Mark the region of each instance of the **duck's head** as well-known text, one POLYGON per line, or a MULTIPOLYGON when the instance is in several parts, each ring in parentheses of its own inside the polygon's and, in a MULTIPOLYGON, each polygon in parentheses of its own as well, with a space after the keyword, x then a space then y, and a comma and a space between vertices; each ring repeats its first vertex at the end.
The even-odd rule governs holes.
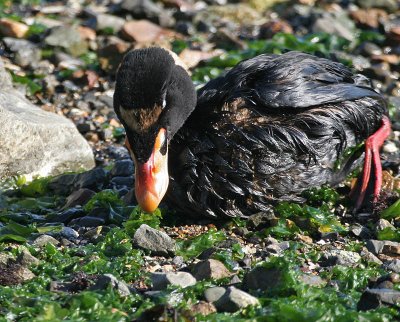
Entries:
POLYGON ((160 48, 148 48, 131 51, 125 56, 118 70, 116 80, 116 87, 114 95, 114 108, 126 131, 126 145, 135 164, 135 192, 136 198, 141 208, 146 211, 151 212, 157 208, 167 190, 169 181, 168 166, 168 146, 170 141, 194 109, 196 104, 196 93, 190 77, 182 67, 176 64, 174 59, 168 51, 160 48))

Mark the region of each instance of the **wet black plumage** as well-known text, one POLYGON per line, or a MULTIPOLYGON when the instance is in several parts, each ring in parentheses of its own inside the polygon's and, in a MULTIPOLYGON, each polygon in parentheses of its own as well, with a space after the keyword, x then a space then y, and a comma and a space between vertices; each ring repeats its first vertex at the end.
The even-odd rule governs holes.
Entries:
POLYGON ((282 55, 262 55, 242 62, 223 76, 211 81, 198 91, 197 107, 170 142, 169 162, 170 182, 166 200, 173 208, 185 213, 212 216, 247 216, 267 208, 273 200, 291 199, 305 189, 326 184, 335 185, 342 181, 348 173, 362 162, 362 158, 347 160, 340 170, 335 170, 335 162, 342 157, 345 150, 362 142, 379 128, 382 117, 387 113, 384 99, 371 88, 368 79, 361 75, 354 75, 345 65, 299 52, 289 52, 282 55))

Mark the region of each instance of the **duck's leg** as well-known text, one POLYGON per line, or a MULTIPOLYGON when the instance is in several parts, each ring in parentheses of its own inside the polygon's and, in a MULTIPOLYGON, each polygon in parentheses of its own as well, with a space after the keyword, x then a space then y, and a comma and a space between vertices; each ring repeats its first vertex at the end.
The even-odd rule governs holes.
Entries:
POLYGON ((355 206, 355 210, 357 210, 363 205, 369 186, 373 192, 373 201, 376 202, 379 196, 382 184, 382 168, 379 151, 384 142, 390 134, 391 127, 389 119, 387 116, 383 116, 381 127, 365 141, 365 156, 364 165, 361 177, 358 178, 356 186, 352 189, 351 195, 356 199, 355 206), (371 179, 372 172, 373 174, 371 179))

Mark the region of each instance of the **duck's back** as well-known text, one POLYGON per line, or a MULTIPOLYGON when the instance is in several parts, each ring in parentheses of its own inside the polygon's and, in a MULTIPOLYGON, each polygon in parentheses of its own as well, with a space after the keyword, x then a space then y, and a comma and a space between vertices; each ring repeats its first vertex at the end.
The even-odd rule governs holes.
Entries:
POLYGON ((361 160, 351 160, 339 170, 335 166, 345 150, 360 143, 377 130, 386 108, 383 98, 371 88, 367 79, 360 75, 355 75, 342 64, 298 52, 290 52, 282 55, 261 55, 249 60, 243 61, 225 75, 210 82, 198 92, 198 103, 196 109, 170 144, 170 166, 171 182, 167 197, 168 201, 179 211, 211 216, 247 216, 258 211, 267 209, 272 200, 291 198, 305 189, 326 184, 338 184, 361 160))

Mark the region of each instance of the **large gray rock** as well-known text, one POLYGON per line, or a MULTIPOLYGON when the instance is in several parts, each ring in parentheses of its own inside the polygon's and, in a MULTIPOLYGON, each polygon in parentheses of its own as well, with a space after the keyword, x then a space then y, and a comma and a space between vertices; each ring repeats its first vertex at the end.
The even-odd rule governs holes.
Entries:
POLYGON ((2 62, 0 61, 0 103, 0 179, 17 175, 40 176, 56 175, 68 171, 75 171, 92 168, 94 164, 93 153, 88 143, 79 133, 71 121, 54 113, 47 112, 32 104, 19 92, 12 87, 9 74, 5 70, 2 62))
POLYGON ((149 251, 154 255, 164 256, 166 257, 174 255, 176 246, 174 240, 169 237, 166 233, 157 230, 143 223, 136 231, 133 238, 133 244, 137 247, 149 251))

